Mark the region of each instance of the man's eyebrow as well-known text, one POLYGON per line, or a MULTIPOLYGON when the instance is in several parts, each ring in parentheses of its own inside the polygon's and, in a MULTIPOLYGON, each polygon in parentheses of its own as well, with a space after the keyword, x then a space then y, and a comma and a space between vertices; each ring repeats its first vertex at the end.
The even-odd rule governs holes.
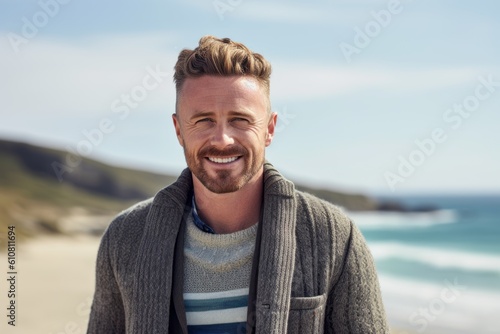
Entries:
POLYGON ((195 112, 190 118, 192 119, 206 117, 211 117, 216 113, 209 111, 195 111, 195 112))
POLYGON ((244 111, 240 111, 232 110, 227 113, 231 116, 240 116, 249 117, 253 117, 253 114, 250 112, 244 111))
MULTIPOLYGON (((190 119, 194 119, 206 117, 213 117, 216 113, 212 111, 195 111, 195 112, 190 118, 190 119)), ((253 117, 253 114, 248 111, 244 111, 232 110, 228 112, 229 117, 230 116, 240 116, 249 118, 253 117)))

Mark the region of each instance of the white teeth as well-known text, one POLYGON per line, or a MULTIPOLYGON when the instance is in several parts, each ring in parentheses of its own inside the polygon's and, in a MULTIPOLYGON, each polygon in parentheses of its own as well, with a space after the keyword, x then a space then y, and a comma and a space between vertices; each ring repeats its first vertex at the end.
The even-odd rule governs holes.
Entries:
POLYGON ((208 159, 213 162, 218 163, 229 163, 234 161, 238 158, 237 157, 223 158, 221 158, 209 157, 208 159))

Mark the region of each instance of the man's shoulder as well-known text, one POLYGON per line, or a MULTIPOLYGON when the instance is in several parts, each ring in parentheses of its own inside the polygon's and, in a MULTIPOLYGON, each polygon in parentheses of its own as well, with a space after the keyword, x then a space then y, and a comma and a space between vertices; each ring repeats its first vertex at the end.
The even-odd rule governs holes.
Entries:
POLYGON ((294 196, 297 206, 297 219, 300 224, 311 224, 327 226, 335 226, 334 229, 346 232, 350 231, 352 223, 349 217, 341 207, 304 191, 297 189, 294 183, 283 176, 279 172, 272 164, 267 161, 264 166, 265 182, 269 182, 269 187, 280 184, 285 186, 279 187, 275 187, 274 191, 279 194, 287 196, 291 195, 294 196))
POLYGON ((325 234, 321 237, 329 236, 339 241, 339 236, 342 240, 346 241, 351 234, 353 226, 353 222, 343 208, 325 200, 321 199, 314 195, 303 191, 295 190, 295 196, 297 203, 297 221, 299 225, 299 229, 311 229, 316 231, 316 233, 325 234))
POLYGON ((132 221, 143 218, 147 215, 153 203, 154 197, 152 197, 145 200, 138 202, 122 211, 116 216, 112 223, 119 223, 125 221, 132 221))
POLYGON ((189 170, 185 169, 180 175, 176 181, 157 192, 154 197, 149 198, 133 205, 119 213, 110 223, 106 231, 107 236, 111 241, 116 240, 124 241, 130 239, 136 240, 142 236, 144 232, 146 224, 150 223, 155 224, 159 223, 158 219, 158 215, 160 211, 166 208, 177 210, 183 210, 186 201, 192 187, 191 175, 189 170), (148 216, 153 217, 148 221, 148 216))
POLYGON ((131 206, 117 214, 108 227, 108 232, 114 234, 120 231, 126 230, 129 231, 141 228, 144 224, 146 220, 148 214, 151 208, 153 203, 154 197, 141 201, 131 206))
POLYGON ((318 216, 324 216, 333 217, 338 220, 349 222, 350 220, 347 214, 341 206, 335 204, 320 198, 313 194, 299 190, 295 190, 295 195, 298 205, 302 207, 298 209, 307 210, 311 215, 318 216))

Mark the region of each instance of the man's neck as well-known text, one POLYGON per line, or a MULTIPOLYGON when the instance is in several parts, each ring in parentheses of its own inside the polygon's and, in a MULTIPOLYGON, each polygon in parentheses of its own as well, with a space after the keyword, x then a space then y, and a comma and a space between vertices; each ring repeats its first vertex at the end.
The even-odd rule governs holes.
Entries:
POLYGON ((235 192, 223 194, 217 194, 212 192, 205 188, 197 178, 193 176, 193 182, 197 212, 203 222, 207 224, 217 233, 223 234, 236 232, 248 228, 258 222, 260 215, 261 205, 263 193, 263 170, 242 188, 235 192))

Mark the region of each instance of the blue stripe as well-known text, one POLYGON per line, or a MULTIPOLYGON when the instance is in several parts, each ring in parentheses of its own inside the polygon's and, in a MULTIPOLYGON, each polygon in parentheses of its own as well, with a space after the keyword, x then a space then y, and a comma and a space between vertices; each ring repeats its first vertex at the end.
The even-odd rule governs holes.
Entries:
POLYGON ((244 307, 248 306, 248 295, 241 295, 243 296, 227 297, 223 298, 186 300, 184 302, 186 312, 198 312, 229 309, 235 308, 244 307))
POLYGON ((188 333, 191 334, 246 334, 246 325, 245 321, 240 323, 215 324, 211 325, 198 325, 188 326, 188 333))

